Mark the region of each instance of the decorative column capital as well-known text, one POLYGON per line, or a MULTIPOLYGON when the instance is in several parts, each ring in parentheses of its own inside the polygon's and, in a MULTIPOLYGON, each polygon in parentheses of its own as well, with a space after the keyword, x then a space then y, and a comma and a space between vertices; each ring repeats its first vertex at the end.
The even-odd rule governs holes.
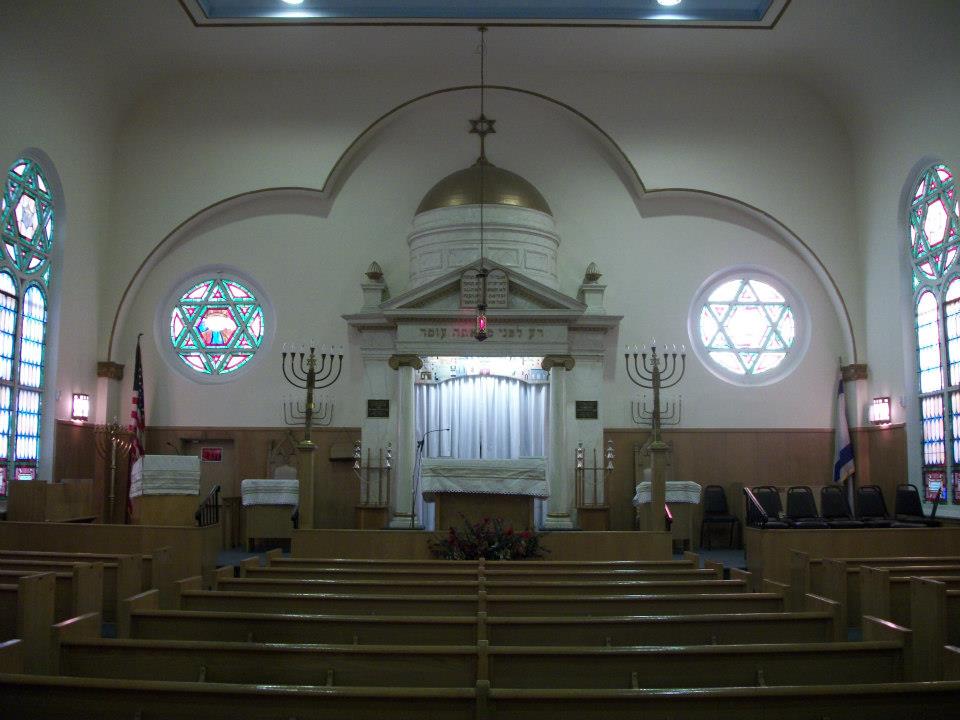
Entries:
POLYGON ((97 377, 105 378, 113 380, 120 381, 123 379, 124 369, 124 365, 122 364, 110 361, 97 361, 97 377))
POLYGON ((561 367, 569 372, 575 367, 576 361, 571 355, 546 355, 542 361, 541 366, 542 369, 549 372, 552 369, 556 367, 561 367))
POLYGON ((422 360, 418 355, 406 354, 397 355, 395 354, 388 359, 388 365, 392 370, 397 370, 401 367, 411 367, 416 370, 420 370, 423 366, 422 360))
POLYGON ((841 376, 844 382, 863 380, 868 379, 868 366, 865 362, 858 364, 852 364, 841 366, 841 376))

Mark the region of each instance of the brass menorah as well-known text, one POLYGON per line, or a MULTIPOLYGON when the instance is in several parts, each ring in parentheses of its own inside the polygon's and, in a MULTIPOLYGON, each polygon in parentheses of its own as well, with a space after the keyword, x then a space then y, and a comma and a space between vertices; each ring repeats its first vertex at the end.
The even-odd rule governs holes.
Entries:
POLYGON ((108 521, 114 521, 115 515, 117 461, 118 453, 122 455, 128 454, 134 442, 134 436, 128 429, 120 425, 116 418, 110 424, 96 425, 94 429, 96 449, 99 456, 104 459, 110 458, 110 468, 108 502, 108 521))
POLYGON ((301 444, 312 445, 312 429, 315 421, 320 425, 329 425, 332 420, 333 404, 328 402, 322 402, 319 407, 314 401, 315 391, 332 386, 338 379, 341 373, 343 356, 342 347, 337 353, 332 345, 328 354, 323 347, 318 357, 315 346, 310 346, 308 354, 305 346, 293 346, 290 351, 285 343, 282 355, 282 368, 285 379, 296 388, 306 390, 306 399, 304 404, 291 402, 284 403, 284 420, 289 425, 304 425, 304 438, 301 444))
POLYGON ((647 410, 645 402, 630 404, 635 424, 651 424, 651 442, 659 442, 661 438, 661 426, 666 425, 677 425, 680 421, 682 406, 680 402, 671 402, 664 406, 661 402, 660 396, 661 390, 676 386, 684 375, 686 354, 683 348, 678 353, 675 344, 672 351, 659 355, 655 343, 647 354, 645 347, 638 350, 635 345, 632 354, 628 345, 625 355, 625 360, 628 378, 639 387, 652 390, 653 398, 651 409, 647 410))

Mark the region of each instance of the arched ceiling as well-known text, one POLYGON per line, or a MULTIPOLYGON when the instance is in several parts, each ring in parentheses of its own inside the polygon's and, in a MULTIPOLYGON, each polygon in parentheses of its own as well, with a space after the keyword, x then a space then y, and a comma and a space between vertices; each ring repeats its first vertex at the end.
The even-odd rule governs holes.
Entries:
MULTIPOLYGON (((959 51, 953 35, 960 24, 960 4, 952 0, 793 0, 774 29, 554 28, 494 28, 488 35, 490 81, 530 85, 528 74, 566 70, 632 73, 683 72, 781 76, 800 80, 829 98, 849 122, 855 122, 858 110, 876 106, 877 97, 889 92, 891 74, 905 79, 927 61, 920 50, 933 46, 941 60, 956 59, 959 51)), ((448 79, 458 83, 474 81, 476 32, 471 28, 417 27, 195 27, 177 0, 132 3, 127 0, 89 0, 64 4, 61 0, 31 0, 7 14, 0 30, 7 58, 21 57, 111 87, 119 107, 148 90, 152 84, 182 73, 226 73, 314 68, 319 72, 348 71, 372 72, 397 67, 429 77, 441 65, 463 75, 448 79)))

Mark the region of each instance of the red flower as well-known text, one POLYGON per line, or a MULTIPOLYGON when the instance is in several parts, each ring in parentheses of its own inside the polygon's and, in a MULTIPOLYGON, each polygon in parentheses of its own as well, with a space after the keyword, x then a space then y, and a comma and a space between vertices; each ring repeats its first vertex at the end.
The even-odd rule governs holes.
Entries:
POLYGON ((531 536, 531 532, 527 530, 524 531, 520 533, 520 537, 524 539, 529 539, 531 536))

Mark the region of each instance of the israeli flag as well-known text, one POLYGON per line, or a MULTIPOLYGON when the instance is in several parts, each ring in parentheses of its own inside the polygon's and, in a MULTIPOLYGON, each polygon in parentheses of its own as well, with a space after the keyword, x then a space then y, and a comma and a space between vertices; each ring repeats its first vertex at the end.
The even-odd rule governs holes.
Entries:
MULTIPOLYGON (((841 374, 838 381, 836 400, 835 460, 833 474, 833 481, 839 483, 845 482, 855 473, 853 448, 850 439, 847 417, 843 378, 841 374)), ((848 488, 848 495, 852 495, 852 481, 848 488)))

